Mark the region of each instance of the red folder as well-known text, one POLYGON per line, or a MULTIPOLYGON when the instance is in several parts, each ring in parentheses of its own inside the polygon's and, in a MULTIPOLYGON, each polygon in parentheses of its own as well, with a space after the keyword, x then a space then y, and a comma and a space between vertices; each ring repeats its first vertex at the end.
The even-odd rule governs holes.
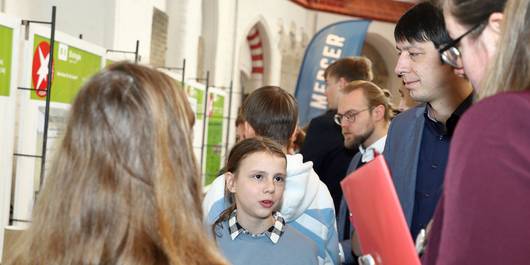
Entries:
POLYGON ((341 181, 341 186, 351 214, 351 221, 357 232, 360 242, 363 255, 371 255, 377 264, 386 265, 419 265, 420 263, 407 225, 387 166, 383 156, 379 154, 375 159, 353 172, 341 181))

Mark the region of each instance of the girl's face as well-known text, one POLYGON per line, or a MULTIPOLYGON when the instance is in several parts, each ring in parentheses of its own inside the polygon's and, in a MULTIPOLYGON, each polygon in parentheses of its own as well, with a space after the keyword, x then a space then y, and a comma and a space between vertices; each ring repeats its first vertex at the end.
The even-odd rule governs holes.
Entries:
POLYGON ((226 173, 227 187, 230 192, 234 193, 237 209, 237 215, 238 221, 243 226, 247 228, 248 225, 254 227, 258 224, 262 224, 267 226, 273 224, 272 215, 273 211, 276 210, 281 201, 285 187, 286 167, 286 159, 266 152, 257 152, 249 155, 240 162, 236 175, 230 173, 226 173))

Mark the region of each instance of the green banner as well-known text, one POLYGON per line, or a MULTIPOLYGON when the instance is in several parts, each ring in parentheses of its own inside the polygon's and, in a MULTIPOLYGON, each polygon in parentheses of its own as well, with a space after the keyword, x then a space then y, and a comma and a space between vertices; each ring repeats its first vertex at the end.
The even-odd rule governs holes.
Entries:
POLYGON ((10 96, 11 67, 12 54, 13 48, 12 46, 13 42, 13 29, 11 28, 0 25, 0 86, 0 96, 10 96))
POLYGON ((221 158, 223 147, 223 140, 222 138, 224 129, 223 125, 224 119, 224 96, 216 94, 210 93, 210 97, 209 100, 213 100, 212 108, 209 114, 207 126, 208 130, 206 145, 206 168, 205 185, 209 185, 218 175, 219 171, 223 166, 223 162, 221 158))
MULTIPOLYGON (((102 58, 100 56, 66 44, 56 41, 54 48, 54 72, 52 82, 52 90, 51 101, 54 102, 71 104, 83 84, 91 77, 101 69, 102 58)), ((32 87, 36 88, 39 78, 44 79, 38 75, 43 73, 42 69, 36 69, 36 60, 46 61, 41 58, 46 58, 46 54, 43 54, 40 44, 49 40, 39 35, 35 35, 33 48, 34 56, 32 75, 32 87)), ((45 96, 40 96, 35 93, 31 93, 31 99, 44 100, 45 96)))

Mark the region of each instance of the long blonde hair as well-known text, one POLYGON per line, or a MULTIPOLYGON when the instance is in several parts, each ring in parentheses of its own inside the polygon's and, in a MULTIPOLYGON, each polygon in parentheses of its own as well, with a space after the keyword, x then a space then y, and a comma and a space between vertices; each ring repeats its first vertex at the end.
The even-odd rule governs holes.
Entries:
POLYGON ((226 264, 205 232, 202 223, 202 190, 190 136, 192 132, 193 114, 185 94, 168 76, 147 67, 128 63, 121 63, 112 66, 94 76, 79 92, 72 107, 66 131, 35 207, 32 224, 15 246, 12 260, 6 264, 174 264, 226 264))
POLYGON ((530 0, 509 0, 506 5, 504 12, 504 20, 502 28, 502 32, 496 54, 494 58, 484 81, 482 90, 477 93, 480 99, 505 91, 520 91, 530 89, 530 0))

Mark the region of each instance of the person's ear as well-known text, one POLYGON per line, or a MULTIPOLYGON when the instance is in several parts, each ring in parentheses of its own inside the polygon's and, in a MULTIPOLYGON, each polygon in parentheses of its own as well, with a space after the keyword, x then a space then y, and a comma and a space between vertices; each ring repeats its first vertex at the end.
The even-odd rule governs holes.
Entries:
POLYGON ((373 116, 375 119, 375 121, 378 121, 384 119, 385 110, 385 106, 383 105, 379 105, 372 109, 373 116))
POLYGON ((244 126, 243 135, 243 139, 251 138, 256 136, 255 130, 252 127, 246 120, 243 125, 244 126))
POLYGON ((226 187, 231 193, 235 193, 236 191, 235 178, 234 174, 230 172, 227 172, 223 175, 225 175, 225 179, 226 187))
POLYGON ((491 14, 488 19, 488 27, 491 27, 491 30, 500 35, 502 32, 502 24, 504 17, 503 13, 499 12, 495 12, 491 14))
POLYGON ((502 31, 502 26, 504 17, 503 13, 499 12, 495 12, 490 15, 488 19, 487 24, 481 35, 482 35, 483 46, 484 46, 486 50, 489 57, 492 58, 496 52, 502 31))
POLYGON ((349 83, 344 77, 340 77, 338 83, 339 81, 339 88, 338 92, 339 92, 349 83))

